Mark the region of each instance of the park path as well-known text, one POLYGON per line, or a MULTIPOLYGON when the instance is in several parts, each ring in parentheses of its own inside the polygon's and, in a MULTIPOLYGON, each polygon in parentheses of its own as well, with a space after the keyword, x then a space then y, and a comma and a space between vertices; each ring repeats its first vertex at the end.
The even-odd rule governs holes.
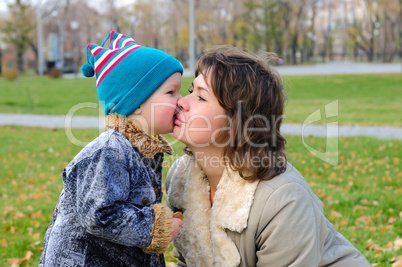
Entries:
POLYGON ((281 75, 320 75, 343 74, 368 74, 391 73, 397 73, 402 74, 402 63, 364 63, 345 61, 341 61, 339 62, 332 62, 320 64, 313 65, 291 66, 279 66, 275 67, 281 75))
MULTIPOLYGON (((312 125, 304 126, 301 124, 284 124, 280 131, 286 135, 296 135, 326 137, 347 137, 360 136, 373 137, 381 139, 397 139, 402 140, 402 127, 361 126, 346 126, 342 125, 336 126, 328 125, 312 125)), ((275 67, 281 75, 329 75, 334 74, 393 73, 397 73, 402 74, 402 63, 383 64, 379 63, 359 63, 345 61, 341 62, 332 62, 321 64, 297 66, 277 66, 275 67)), ((79 116, 70 117, 66 116, 44 115, 20 114, 0 114, 0 125, 14 125, 34 127, 57 128, 94 128, 103 129, 104 125, 104 119, 102 118, 79 116)), ((76 75, 65 75, 65 78, 71 78, 82 77, 80 73, 76 75)), ((189 70, 185 70, 183 76, 192 76, 193 74, 189 70)))
MULTIPOLYGON (((360 136, 373 137, 381 139, 397 139, 402 140, 402 127, 361 126, 347 126, 341 125, 337 126, 329 125, 311 125, 303 126, 303 124, 285 124, 282 125, 281 132, 286 135, 296 135, 326 137, 349 137, 360 136)), ((0 125, 13 125, 34 127, 57 128, 93 128, 104 129, 104 118, 81 116, 67 116, 45 115, 19 114, 0 114, 0 125)))

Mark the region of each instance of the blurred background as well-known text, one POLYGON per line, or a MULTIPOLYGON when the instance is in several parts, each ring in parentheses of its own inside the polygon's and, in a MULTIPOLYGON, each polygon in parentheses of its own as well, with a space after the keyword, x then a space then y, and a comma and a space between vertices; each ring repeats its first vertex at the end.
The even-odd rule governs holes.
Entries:
POLYGON ((276 52, 280 58, 276 64, 290 65, 334 61, 393 62, 401 59, 402 23, 402 0, 231 0, 98 0, 94 1, 74 0, 0 0, 0 73, 6 77, 26 72, 59 74, 77 72, 85 59, 85 46, 89 43, 101 44, 111 30, 124 33, 133 37, 139 44, 161 49, 178 58, 186 68, 192 69, 192 56, 196 59, 208 48, 217 44, 230 44, 252 51, 266 50, 276 52), (194 40, 194 45, 190 46, 190 40, 194 40))

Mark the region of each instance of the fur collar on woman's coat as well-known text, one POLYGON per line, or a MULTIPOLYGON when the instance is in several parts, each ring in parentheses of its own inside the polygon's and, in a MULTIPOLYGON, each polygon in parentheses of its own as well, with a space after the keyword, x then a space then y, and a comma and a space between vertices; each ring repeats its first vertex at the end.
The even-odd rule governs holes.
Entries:
POLYGON ((251 183, 241 178, 237 172, 233 172, 228 168, 225 170, 217 188, 212 209, 210 202, 210 187, 203 171, 193 157, 189 156, 183 156, 175 162, 168 174, 167 196, 167 200, 169 204, 182 210, 184 215, 183 224, 179 235, 173 242, 176 247, 183 253, 188 266, 237 266, 240 262, 240 255, 236 246, 226 233, 225 229, 241 233, 246 228, 249 214, 254 198, 254 194, 258 184, 258 181, 251 183), (169 190, 169 188, 175 188, 175 190, 169 190), (173 180, 169 179, 174 176, 173 180))

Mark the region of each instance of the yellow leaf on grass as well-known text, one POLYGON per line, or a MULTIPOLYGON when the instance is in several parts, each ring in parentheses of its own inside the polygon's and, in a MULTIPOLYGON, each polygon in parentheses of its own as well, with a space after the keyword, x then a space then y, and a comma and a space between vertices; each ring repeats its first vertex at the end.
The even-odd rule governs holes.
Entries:
POLYGON ((378 251, 380 248, 378 244, 370 243, 366 245, 365 248, 367 250, 374 250, 378 251))
POLYGON ((28 217, 35 218, 40 218, 42 215, 42 211, 40 210, 34 213, 29 214, 28 217))
POLYGON ((394 250, 398 250, 402 248, 402 238, 396 238, 393 242, 393 248, 394 250))
POLYGON ((368 225, 374 225, 374 223, 371 218, 370 216, 366 215, 367 216, 362 216, 356 219, 355 222, 356 224, 361 223, 368 225))
POLYGON ((393 162, 395 165, 399 165, 399 158, 393 158, 393 162))
POLYGON ((1 241, 0 239, 0 245, 3 247, 8 247, 8 243, 6 239, 2 239, 1 241))
POLYGON ((366 199, 361 199, 360 202, 362 205, 367 205, 368 204, 368 200, 366 199))
POLYGON ((40 233, 36 233, 35 234, 34 233, 32 237, 34 240, 38 240, 40 237, 40 233))
POLYGON ((347 221, 349 220, 345 218, 342 218, 341 223, 341 225, 345 226, 346 225, 350 222, 347 221))
POLYGON ((35 199, 41 199, 43 197, 43 193, 32 193, 32 198, 35 199))
POLYGON ((17 228, 18 227, 12 226, 11 226, 9 231, 10 231, 11 234, 14 234, 16 232, 17 228))
POLYGON ((388 219, 388 223, 391 224, 395 222, 397 217, 397 215, 393 215, 388 219))
POLYGON ((332 210, 330 216, 329 215, 329 220, 334 220, 335 218, 342 217, 342 214, 334 210, 332 210))
POLYGON ((11 264, 18 264, 20 260, 19 258, 8 258, 7 261, 11 264))
POLYGON ((25 155, 20 151, 18 154, 18 158, 21 159, 21 160, 25 158, 25 155))
POLYGON ((377 250, 374 256, 375 258, 380 257, 383 253, 383 251, 381 250, 377 250))
POLYGON ((21 263, 25 263, 33 256, 33 252, 31 251, 27 251, 25 256, 21 261, 21 263))
POLYGON ((28 199, 27 194, 25 192, 21 192, 19 195, 19 199, 26 200, 28 199))
POLYGON ((14 214, 14 219, 18 219, 26 217, 25 216, 25 214, 20 211, 16 211, 14 214))

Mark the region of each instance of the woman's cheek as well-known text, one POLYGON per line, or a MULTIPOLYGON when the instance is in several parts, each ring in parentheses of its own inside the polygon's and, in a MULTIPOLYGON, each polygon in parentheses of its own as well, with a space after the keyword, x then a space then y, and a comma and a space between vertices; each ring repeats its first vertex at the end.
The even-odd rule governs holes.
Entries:
POLYGON ((215 131, 218 130, 214 127, 215 122, 206 117, 199 117, 197 118, 193 118, 188 121, 185 133, 186 141, 189 142, 189 145, 202 147, 209 145, 213 143, 213 136, 215 135, 215 131))

